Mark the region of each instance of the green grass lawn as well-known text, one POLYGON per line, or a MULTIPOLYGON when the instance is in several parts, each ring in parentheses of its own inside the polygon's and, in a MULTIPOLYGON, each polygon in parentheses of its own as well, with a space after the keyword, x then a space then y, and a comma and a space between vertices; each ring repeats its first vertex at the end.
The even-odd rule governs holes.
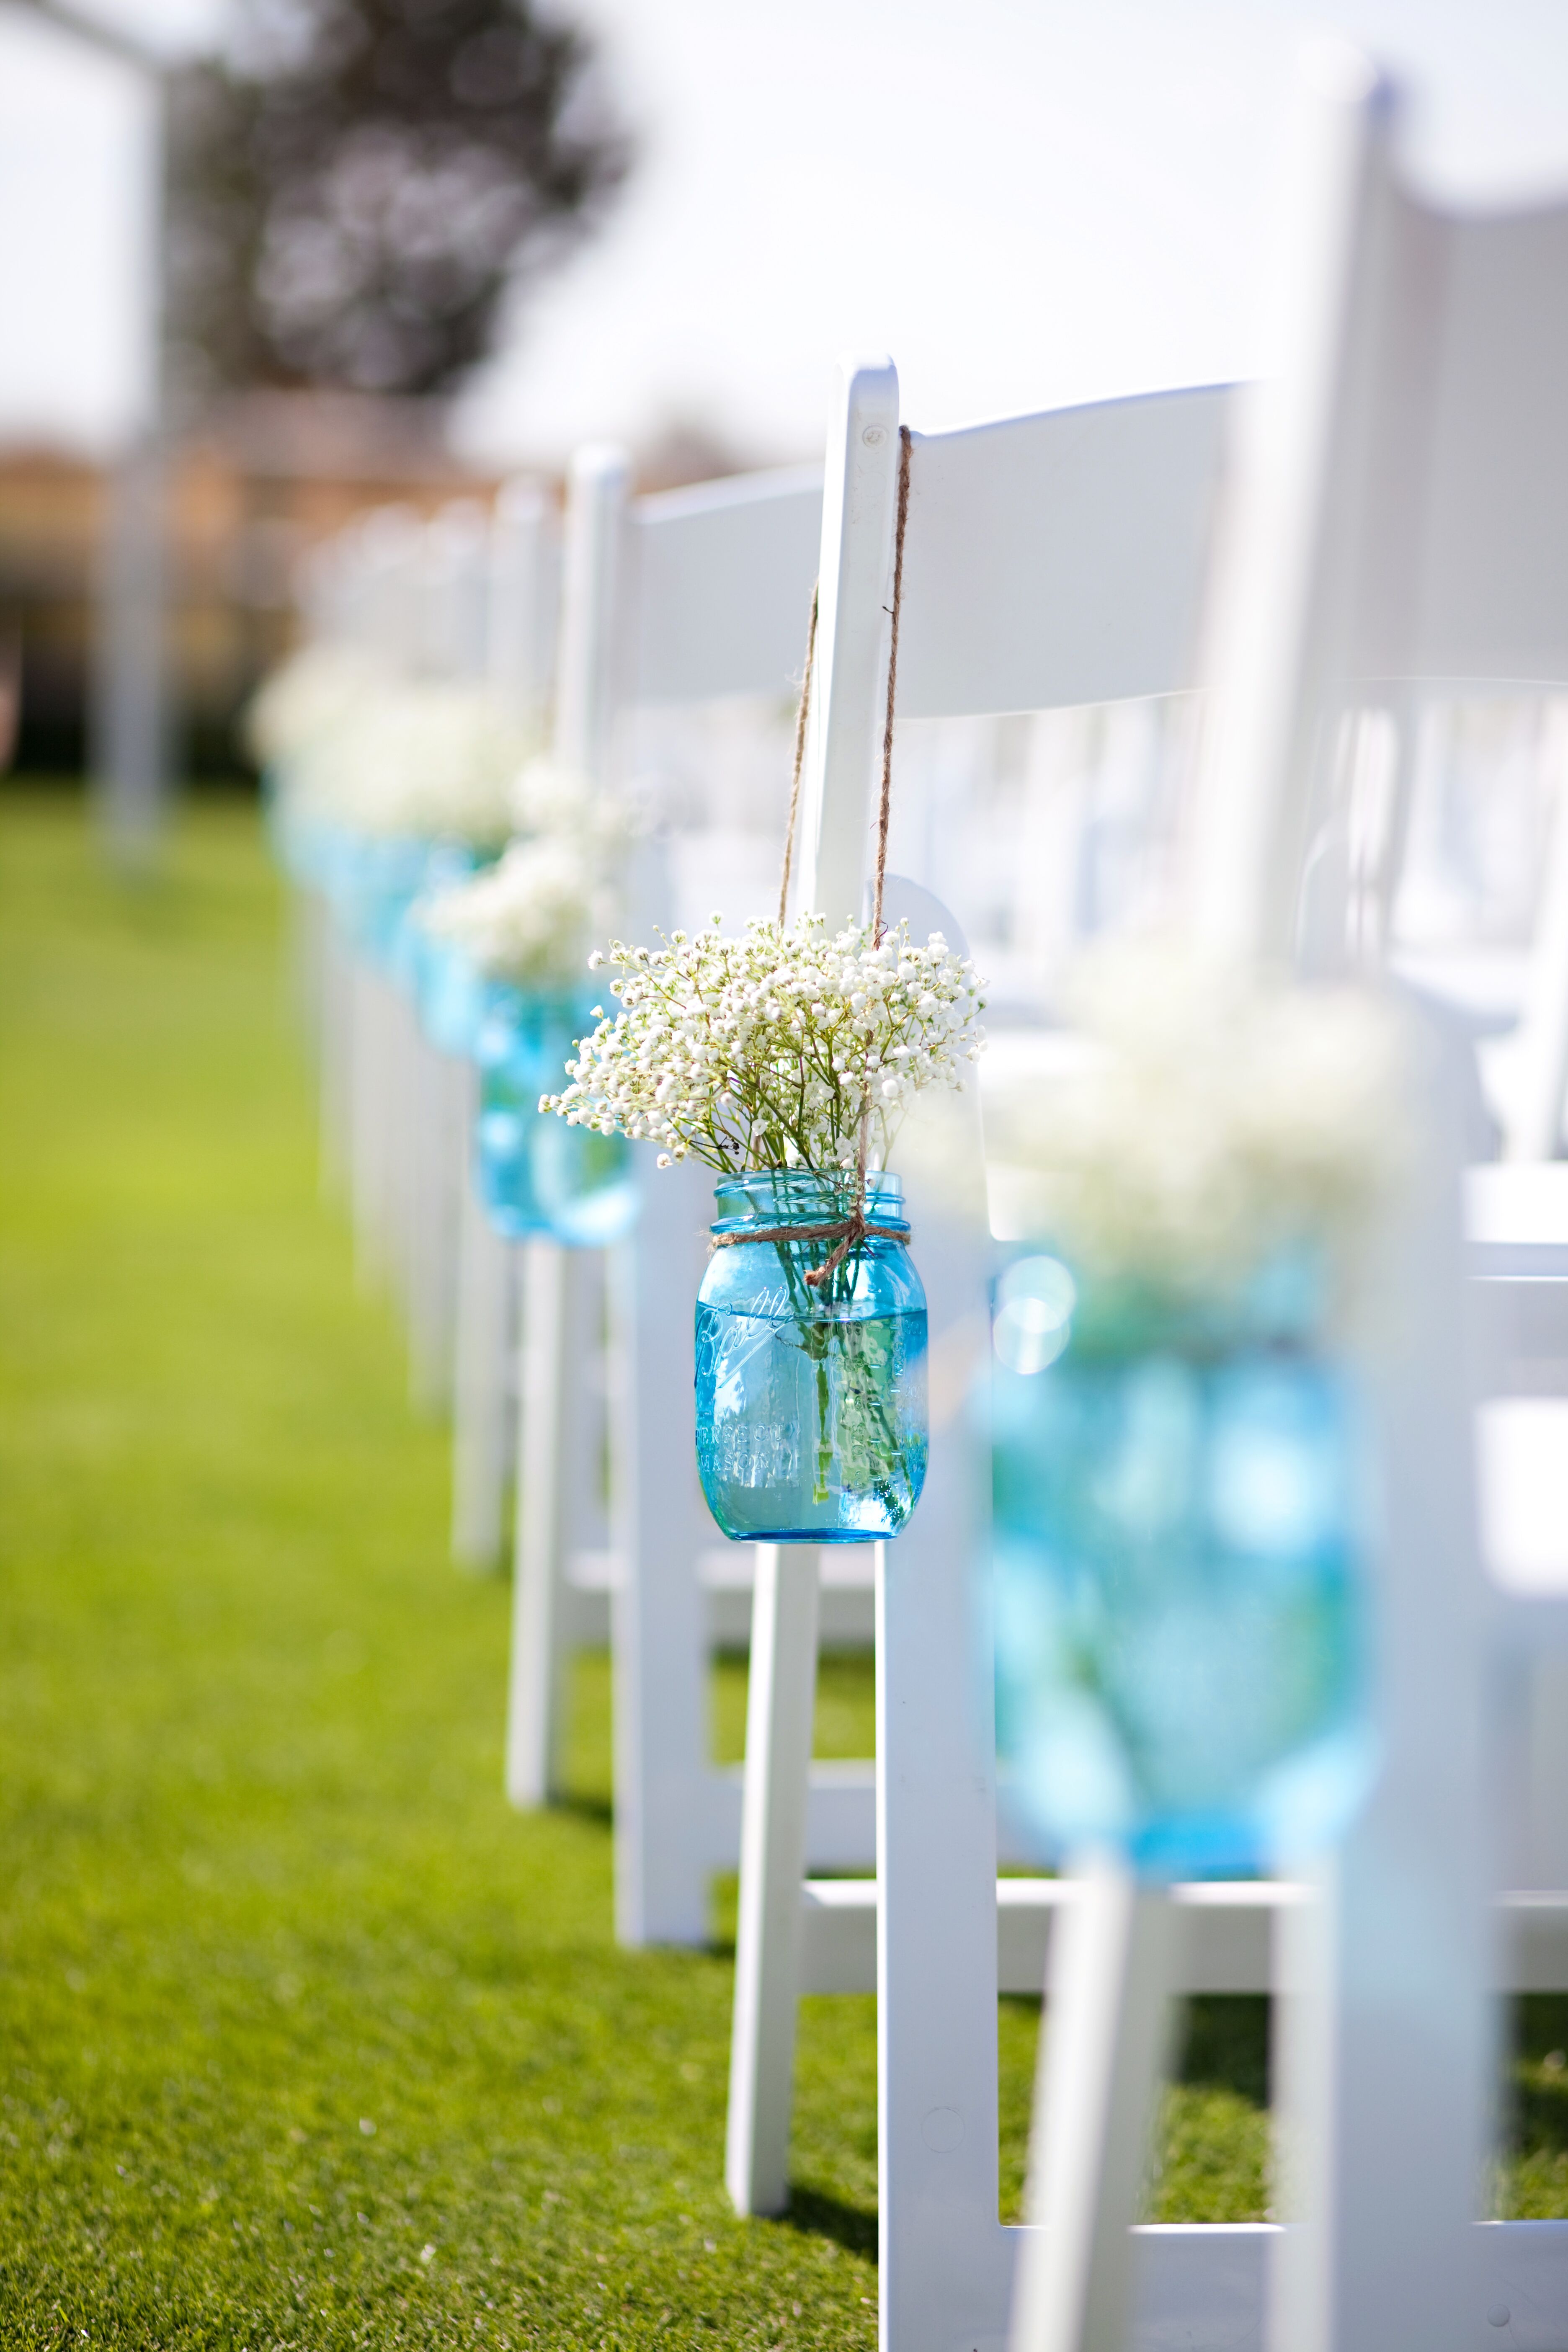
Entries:
MULTIPOLYGON (((506 1592, 447 1565, 446 1435, 408 1414, 401 1341, 387 1310, 355 1295, 342 1218, 319 1200, 310 1087, 283 998, 278 896, 247 806, 206 803, 181 822, 163 879, 126 889, 100 872, 74 799, 10 791, 0 801, 0 1440, 4 1448, 0 1658, 0 2345, 248 2348, 414 2345, 869 2345, 875 2323, 875 2056, 870 2000, 810 2000, 803 2021, 792 2214, 783 2222, 736 2221, 720 2184, 731 1979, 728 1952, 623 1954, 610 1939, 606 1674, 591 1657, 576 1679, 569 1804, 521 1818, 500 1796, 506 1592)), ((1195 2004, 1180 2084, 1169 2098, 1157 2210, 1171 2218, 1255 2218, 1266 2202, 1262 2004, 1195 2004)), ((1524 2210, 1563 2210, 1563 2031, 1546 2015, 1526 2084, 1524 2210)), ((1001 2004, 1004 2204, 1016 2208, 1037 2006, 1001 2004)), ((869 1681, 863 1661, 826 1668, 819 1727, 825 1747, 850 1753, 869 1742, 869 1681)), ((715 1681, 720 1744, 738 1746, 744 1669, 723 1663, 715 1681)))

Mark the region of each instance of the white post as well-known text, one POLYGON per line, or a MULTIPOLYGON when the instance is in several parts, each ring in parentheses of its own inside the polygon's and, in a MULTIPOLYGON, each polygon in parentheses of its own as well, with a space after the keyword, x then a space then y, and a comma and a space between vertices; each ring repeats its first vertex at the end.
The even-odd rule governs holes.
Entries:
POLYGON ((555 646, 555 610, 558 598, 558 558, 552 509, 542 485, 521 476, 503 484, 492 509, 489 547, 486 672, 493 687, 510 707, 525 716, 533 714, 546 698, 555 646))
POLYGON ((623 1570, 613 1597, 616 1927, 623 1944, 701 1944, 707 1941, 709 1876, 718 1864, 717 1826, 710 1812, 723 1791, 710 1769, 706 1601, 697 1573, 698 1554, 715 1536, 696 1474, 694 1385, 689 1369, 695 1298, 703 1269, 711 1199, 710 1173, 690 1162, 646 1175, 637 1234, 610 1253, 612 1537, 623 1570))
POLYGON ((606 781, 616 700, 617 601, 621 589, 626 506, 629 489, 629 466, 625 452, 611 445, 595 445, 578 451, 572 461, 564 530, 562 605, 553 747, 558 758, 584 771, 601 788, 606 781))
POLYGON ((788 2165, 810 1759, 813 1741, 817 1655, 819 1565, 816 1547, 758 1545, 753 1591, 735 1981, 726 2152, 726 2183, 737 2213, 777 2214, 788 2202, 788 2165))
MULTIPOLYGON (((570 1473, 565 1442, 572 1417, 586 1409, 586 1367, 572 1339, 578 1323, 567 1313, 565 1254, 546 1243, 529 1243, 522 1325, 517 1520, 517 1579, 510 1682, 507 1787, 514 1804, 542 1804, 550 1793, 559 1743, 567 1600, 565 1533, 574 1516, 565 1491, 570 1473)), ((555 751, 602 783, 608 758, 615 593, 627 473, 622 452, 596 447, 574 460, 567 520, 561 656, 555 725, 555 751)))
MULTIPOLYGON (((768 1569, 761 1552, 753 1602, 735 1996, 727 2138, 727 2182, 738 2210, 778 2211, 784 2202, 798 1972, 798 1926, 810 1769, 810 1698, 816 1685, 817 1562, 813 1549, 809 1570, 768 1569)), ((898 463, 898 383, 891 362, 842 363, 828 440, 816 675, 805 777, 797 903, 846 921, 858 915, 871 769, 878 721, 876 688, 898 463)))
POLYGON ((1271 2352, 1381 2352, 1393 2343, 1469 2347, 1482 2251, 1477 2229, 1492 2120, 1496 1969, 1483 1715, 1488 1619, 1478 1559, 1459 1195, 1460 1087, 1453 1069, 1427 1087, 1417 1178, 1379 1250, 1380 1287, 1363 1365, 1374 1423, 1383 1521, 1373 1562, 1379 1775, 1371 1799, 1321 1880, 1319 1904, 1284 1913, 1286 1996, 1278 2038, 1288 2221, 1273 2284, 1271 2352))
POLYGON ((463 1302, 455 1369, 456 1396, 453 1455, 452 1546, 453 1559, 465 1568, 487 1572, 499 1565, 504 1543, 506 1487, 512 1449, 510 1431, 514 1419, 510 1370, 519 1354, 517 1306, 521 1286, 520 1253, 495 1232, 470 1190, 465 1189, 459 1234, 459 1283, 463 1302))
MULTIPOLYGON (((517 1288, 521 1278, 510 1246, 491 1229, 475 1194, 471 1171, 472 1139, 478 1102, 478 1071, 464 1064, 459 1085, 457 1181, 458 1189, 454 1356, 453 1554, 462 1565, 489 1569, 499 1562, 502 1547, 517 1288)), ((482 639, 464 636, 465 658, 481 669, 497 693, 516 712, 531 716, 544 694, 552 600, 547 557, 551 519, 543 491, 533 482, 516 480, 505 484, 494 501, 485 546, 473 551, 482 582, 482 639)))
POLYGON ((885 670, 884 646, 899 459, 899 384, 890 360, 841 362, 828 434, 815 681, 803 788, 796 905, 824 912, 832 927, 858 919, 867 857, 885 670))
POLYGON ((512 1628, 506 1744, 506 1790, 511 1803, 522 1809, 544 1804, 552 1793, 561 1713, 563 1648, 561 1549, 563 1392, 558 1374, 569 1307, 570 1254, 550 1240, 531 1240, 523 1245, 523 1337, 517 1454, 518 1477, 512 1628))
POLYGON ((996 1845, 994 1739, 991 1711, 992 1639, 982 1561, 989 1518, 982 1464, 975 1463, 963 1423, 967 1366, 984 1339, 984 1246, 971 1229, 946 1224, 913 1180, 907 1186, 930 1322, 933 1407, 930 1460, 923 1496, 906 1531, 879 1553, 877 1590, 877 1709, 879 2318, 883 2352, 947 2352, 970 2332, 1001 2336, 1006 2326, 1010 2252, 998 2224, 996 1845))
POLYGON ((168 583, 167 456, 164 445, 163 341, 164 334, 163 259, 165 240, 166 98, 159 63, 139 43, 69 6, 55 5, 45 12, 92 43, 136 62, 145 75, 145 98, 152 115, 147 143, 149 176, 141 265, 143 285, 139 421, 109 478, 100 574, 91 754, 99 817, 110 856, 129 868, 145 867, 156 855, 166 810, 170 759, 166 626, 168 583))
POLYGON ((1125 1866, 1108 1859, 1091 1861, 1081 1871, 1055 1941, 1041 2032, 1028 2200, 1030 2229, 1021 2241, 1010 2352, 1123 2352, 1131 2312, 1133 2222, 1148 2169, 1157 2089, 1163 2072, 1171 2014, 1173 1906, 1161 1893, 1140 1887, 1125 1866))
POLYGON ((413 1181, 409 1228, 408 1309, 410 1395, 416 1411, 445 1412, 453 1394, 456 1293, 464 1151, 461 1126, 468 1098, 460 1065, 440 1053, 416 1030, 412 1042, 412 1080, 415 1113, 409 1140, 413 1181))
POLYGON ((1557 700, 1550 708, 1543 734, 1555 776, 1555 802, 1520 1033, 1525 1047, 1518 1103, 1510 1107, 1504 1155, 1512 1161, 1540 1161, 1555 1158, 1562 1140, 1564 1100, 1568 1093, 1568 705, 1557 700))
POLYGON ((156 427, 137 436, 109 475, 98 591, 98 636, 91 753, 99 816, 110 854, 126 867, 144 866, 155 854, 163 819, 169 755, 165 636, 167 551, 165 541, 166 459, 156 427))

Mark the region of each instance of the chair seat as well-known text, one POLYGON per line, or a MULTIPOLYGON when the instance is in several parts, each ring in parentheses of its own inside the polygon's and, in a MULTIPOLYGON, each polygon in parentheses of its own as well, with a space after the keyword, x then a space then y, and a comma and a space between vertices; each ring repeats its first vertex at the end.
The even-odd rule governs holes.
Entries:
MULTIPOLYGON (((1307 1899, 1307 1889, 1289 1881, 1265 1880, 1183 1884, 1172 1890, 1183 1924, 1172 1990, 1182 1995, 1268 1993, 1273 1988, 1273 1923, 1284 1910, 1307 1899)), ((810 1993, 876 1992, 877 1885, 875 1879, 808 1879, 802 1889, 802 1990, 810 1993)), ((998 1990, 1004 1995, 1037 1994, 1043 1987, 1054 1924, 1075 1894, 1074 1881, 1062 1879, 1004 1878, 996 1883, 998 1990)), ((1568 1991, 1568 1893, 1515 1892, 1503 1896, 1505 1990, 1515 1992, 1568 1991)))

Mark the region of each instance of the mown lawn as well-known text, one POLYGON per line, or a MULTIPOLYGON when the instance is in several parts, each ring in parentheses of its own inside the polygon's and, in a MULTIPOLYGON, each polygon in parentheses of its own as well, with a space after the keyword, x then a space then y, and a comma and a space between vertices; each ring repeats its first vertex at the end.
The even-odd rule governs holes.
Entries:
MULTIPOLYGON (((202 803, 180 823, 163 879, 130 889, 101 873, 73 796, 8 791, 0 801, 0 2345, 246 2348, 468 2344, 850 2346, 875 2338, 875 2022, 868 2000, 806 2003, 790 2217, 738 2222, 720 2184, 730 1995, 729 1952, 623 1954, 610 1940, 606 1674, 590 1658, 578 1676, 570 1804, 525 1819, 500 1796, 506 1593, 447 1566, 445 1433, 408 1413, 401 1343, 388 1309, 355 1295, 342 1217, 319 1197, 310 1087, 281 982, 279 898, 247 805, 202 803)), ((1194 2004, 1154 2203, 1163 2218, 1258 2219, 1267 2205, 1263 2004, 1194 2004)), ((1508 2193, 1519 2210, 1566 2210, 1565 2024, 1541 2010, 1520 2076, 1526 2154, 1508 2193)), ((1037 2005, 1001 2004, 1004 2210, 1017 2206, 1037 2005)), ((857 1661, 832 1664, 820 1713, 825 1745, 862 1753, 869 1738, 869 1676, 857 1661)), ((726 1747, 738 1740, 743 1669, 720 1667, 715 1712, 726 1747)))

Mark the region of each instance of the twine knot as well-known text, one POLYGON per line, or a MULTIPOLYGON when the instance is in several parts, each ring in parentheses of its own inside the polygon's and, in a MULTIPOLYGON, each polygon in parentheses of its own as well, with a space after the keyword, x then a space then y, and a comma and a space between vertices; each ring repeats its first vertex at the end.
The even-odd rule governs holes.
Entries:
POLYGON ((728 1246, 780 1242, 803 1243, 822 1240, 835 1240, 837 1245, 821 1266, 806 1270, 805 1278, 808 1287, 819 1287, 848 1254, 868 1237, 886 1238, 908 1247, 910 1237, 908 1229, 869 1223, 858 1204, 843 1219, 831 1223, 807 1227, 790 1225, 750 1231, 736 1231, 711 1237, 710 1252, 728 1246))

